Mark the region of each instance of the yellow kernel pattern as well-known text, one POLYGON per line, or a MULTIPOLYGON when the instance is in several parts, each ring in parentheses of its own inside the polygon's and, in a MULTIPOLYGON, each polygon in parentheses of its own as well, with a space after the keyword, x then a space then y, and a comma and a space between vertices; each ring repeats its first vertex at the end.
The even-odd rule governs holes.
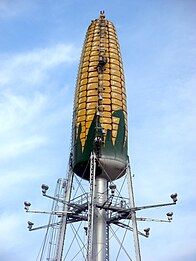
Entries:
POLYGON ((81 130, 80 139, 83 147, 84 147, 90 126, 98 107, 98 100, 102 98, 102 104, 99 108, 100 116, 100 122, 106 136, 107 130, 111 130, 113 143, 114 143, 117 135, 119 120, 119 118, 112 116, 113 112, 122 108, 125 117, 126 131, 126 137, 127 135, 127 115, 126 100, 125 85, 122 62, 119 45, 115 28, 111 22, 105 20, 105 31, 104 37, 101 36, 100 19, 97 19, 92 22, 87 31, 81 57, 76 85, 75 101, 74 102, 75 106, 74 110, 75 112, 76 132, 77 134, 79 125, 81 125, 81 130), (98 71, 99 52, 104 44, 104 48, 105 56, 107 59, 101 78, 98 71), (98 89, 100 83, 103 88, 102 94, 99 98, 98 89))

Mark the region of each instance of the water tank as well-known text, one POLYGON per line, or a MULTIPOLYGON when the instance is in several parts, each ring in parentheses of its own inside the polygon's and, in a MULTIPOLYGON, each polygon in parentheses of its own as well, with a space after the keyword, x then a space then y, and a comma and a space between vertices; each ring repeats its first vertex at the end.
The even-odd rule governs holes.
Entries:
POLYGON ((125 82, 122 62, 119 45, 115 28, 113 24, 105 18, 104 12, 101 12, 100 17, 92 21, 87 31, 84 43, 80 61, 75 93, 73 117, 73 133, 72 142, 73 164, 73 169, 76 174, 81 177, 88 180, 89 176, 90 154, 94 150, 97 157, 97 164, 96 175, 105 178, 109 181, 119 178, 124 175, 128 160, 127 151, 127 114, 126 99, 125 82))

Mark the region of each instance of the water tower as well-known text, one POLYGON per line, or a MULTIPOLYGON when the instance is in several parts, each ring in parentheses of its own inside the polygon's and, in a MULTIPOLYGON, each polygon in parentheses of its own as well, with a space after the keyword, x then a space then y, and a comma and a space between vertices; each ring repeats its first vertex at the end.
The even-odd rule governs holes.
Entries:
MULTIPOLYGON (((138 231, 137 221, 153 221, 170 222, 174 213, 168 212, 166 220, 149 219, 136 217, 136 212, 143 209, 173 205, 177 202, 177 194, 171 194, 172 203, 135 207, 131 173, 127 149, 128 135, 126 97, 125 83, 122 60, 116 30, 113 24, 105 18, 104 12, 100 12, 99 18, 92 21, 87 30, 80 61, 75 94, 73 114, 71 150, 67 178, 58 180, 54 196, 48 195, 48 186, 43 183, 41 187, 43 196, 52 199, 53 203, 50 211, 42 211, 30 210, 30 202, 25 202, 25 211, 32 213, 41 213, 49 215, 49 221, 47 225, 36 227, 28 220, 28 227, 30 231, 45 228, 46 232, 42 249, 37 260, 48 260, 52 261, 71 260, 104 261, 110 260, 110 252, 115 250, 111 244, 110 230, 113 225, 133 232, 135 252, 135 260, 140 261, 141 259, 138 235, 149 237, 149 228, 144 229, 144 232, 138 231), (81 230, 75 230, 74 238, 81 247, 81 256, 77 258, 78 252, 72 253, 72 260, 64 251, 65 242, 72 243, 67 235, 67 228, 79 222, 85 222, 83 229, 85 240, 81 240, 81 230), (83 193, 79 195, 73 192, 73 183, 74 177, 80 184, 83 180, 88 185, 83 189, 83 193), (125 192, 126 196, 122 195, 119 183, 124 177, 127 181, 125 192), (127 220, 133 224, 126 223, 127 220)), ((120 246, 126 254, 126 260, 132 260, 121 241, 120 246)))

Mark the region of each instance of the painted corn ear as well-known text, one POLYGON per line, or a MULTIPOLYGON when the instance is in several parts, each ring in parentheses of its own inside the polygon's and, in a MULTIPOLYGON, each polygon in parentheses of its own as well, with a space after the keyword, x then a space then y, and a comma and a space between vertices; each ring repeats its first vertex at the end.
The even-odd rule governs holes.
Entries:
POLYGON ((125 83, 120 49, 114 25, 109 21, 105 19, 104 13, 101 13, 99 19, 93 20, 90 25, 87 31, 80 62, 76 87, 74 106, 73 119, 73 167, 75 173, 85 179, 89 179, 89 159, 92 151, 95 150, 99 163, 100 170, 96 174, 109 180, 113 180, 119 178, 124 174, 127 163, 127 115, 126 100, 125 83))

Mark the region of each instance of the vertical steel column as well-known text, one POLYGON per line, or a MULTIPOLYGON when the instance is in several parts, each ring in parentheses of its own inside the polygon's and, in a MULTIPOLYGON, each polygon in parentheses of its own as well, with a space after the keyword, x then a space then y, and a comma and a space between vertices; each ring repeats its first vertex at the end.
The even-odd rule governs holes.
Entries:
POLYGON ((66 211, 68 211, 68 203, 70 202, 72 186, 73 181, 73 177, 74 173, 73 173, 71 165, 71 160, 70 158, 70 162, 68 178, 65 189, 65 199, 64 197, 65 202, 63 207, 63 211, 65 211, 65 214, 62 215, 61 221, 58 238, 56 250, 55 257, 54 261, 61 261, 62 259, 64 244, 64 240, 66 231, 67 219, 67 215, 66 211))
MULTIPOLYGON (((131 216, 133 230, 134 244, 135 249, 136 261, 141 261, 140 247, 139 242, 138 232, 137 225, 136 215, 135 211, 132 211, 131 216)), ((132 208, 136 207, 135 206, 134 195, 132 181, 131 172, 130 163, 128 166, 127 175, 128 187, 129 199, 131 207, 132 208)))
MULTIPOLYGON (((106 221, 107 215, 105 209, 100 209, 96 208, 94 215, 95 215, 94 220, 94 235, 93 250, 93 254, 94 256, 93 261, 103 261, 107 260, 107 254, 108 241, 107 243, 108 237, 107 238, 106 235, 107 229, 107 225, 106 221)), ((97 177, 96 179, 95 198, 97 203, 102 204, 107 201, 107 181, 106 179, 97 177)))

